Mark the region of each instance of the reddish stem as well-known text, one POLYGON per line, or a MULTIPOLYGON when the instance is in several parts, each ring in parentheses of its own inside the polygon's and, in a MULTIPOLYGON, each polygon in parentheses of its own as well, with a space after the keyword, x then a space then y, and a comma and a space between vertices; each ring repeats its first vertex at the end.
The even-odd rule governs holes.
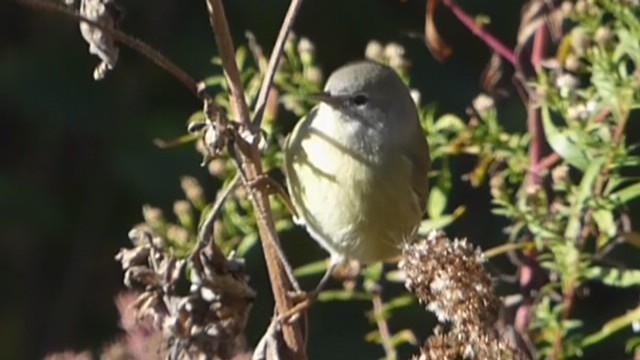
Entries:
POLYGON ((515 66, 517 62, 515 53, 507 47, 499 40, 484 29, 475 21, 473 17, 468 14, 453 0, 442 0, 442 3, 450 9, 458 19, 462 23, 475 35, 481 39, 487 46, 515 66))

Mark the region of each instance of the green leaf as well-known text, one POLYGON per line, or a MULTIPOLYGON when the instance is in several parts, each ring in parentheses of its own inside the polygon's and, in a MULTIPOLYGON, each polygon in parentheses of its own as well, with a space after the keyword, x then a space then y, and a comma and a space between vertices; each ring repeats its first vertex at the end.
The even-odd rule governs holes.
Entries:
POLYGON ((589 346, 595 344, 608 337, 616 332, 621 330, 631 325, 633 322, 640 321, 640 307, 639 307, 626 314, 615 318, 607 322, 599 331, 584 338, 582 342, 583 347, 589 346))
POLYGON ((408 329, 403 329, 395 334, 391 337, 390 342, 393 347, 396 347, 403 344, 408 343, 415 346, 418 342, 415 335, 412 330, 408 329))
POLYGON ((581 227, 581 223, 582 215, 588 201, 593 196, 593 188, 597 178, 600 173, 601 169, 605 162, 605 158, 598 158, 590 163, 584 174, 579 186, 577 195, 576 196, 571 207, 571 211, 565 233, 565 239, 577 240, 581 227))
POLYGON ((543 104, 541 109, 542 119, 545 136, 552 149, 571 165, 581 170, 585 170, 588 166, 590 161, 588 157, 576 140, 578 134, 571 130, 566 129, 562 131, 558 129, 552 121, 548 105, 543 104))
POLYGON ((306 276, 322 274, 327 271, 328 265, 328 260, 324 259, 318 261, 309 263, 301 266, 294 270, 294 275, 297 277, 304 277, 306 276))
POLYGON ((466 210, 464 206, 460 206, 456 208, 452 214, 444 215, 436 219, 426 219, 422 221, 419 228, 417 232, 419 236, 424 236, 428 235, 431 231, 444 228, 445 227, 452 223, 457 219, 464 214, 465 210, 466 210))
POLYGON ((347 290, 327 290, 321 292, 318 296, 318 300, 323 302, 332 301, 371 301, 372 297, 370 294, 363 292, 359 292, 347 290))
POLYGON ((387 272, 386 271, 385 277, 386 281, 397 283, 404 283, 406 280, 406 276, 404 272, 405 271, 397 270, 392 270, 387 272))
POLYGON ((596 266, 592 266, 586 271, 585 275, 586 279, 599 281, 606 285, 616 287, 628 287, 640 285, 640 270, 626 269, 611 268, 596 266))
POLYGON ((640 196, 640 182, 638 182, 615 192, 612 195, 617 197, 622 203, 627 203, 632 200, 639 196, 640 196))
POLYGON ((617 228, 614 216, 612 211, 608 209, 599 209, 593 212, 593 217, 600 232, 607 236, 609 238, 613 238, 617 233, 617 228))
POLYGON ((238 257, 245 257, 246 253, 256 244, 258 240, 258 236, 254 233, 255 234, 250 234, 244 237, 243 239, 237 247, 235 251, 238 257))
POLYGON ((449 130, 449 131, 458 132, 464 130, 466 126, 464 121, 457 116, 452 114, 445 114, 438 118, 434 125, 433 129, 430 129, 430 132, 441 132, 449 130))
POLYGON ((383 304, 382 310, 384 313, 388 313, 392 311, 397 309, 406 307, 416 302, 416 297, 411 294, 406 295, 402 295, 394 298, 387 302, 383 304))
POLYGON ((436 219, 441 217, 446 207, 448 199, 446 186, 441 186, 444 185, 439 183, 431 189, 428 198, 427 212, 430 219, 436 219))
POLYGON ((377 283, 380 279, 382 275, 384 269, 382 260, 378 262, 374 263, 366 267, 362 272, 364 279, 372 282, 377 283))

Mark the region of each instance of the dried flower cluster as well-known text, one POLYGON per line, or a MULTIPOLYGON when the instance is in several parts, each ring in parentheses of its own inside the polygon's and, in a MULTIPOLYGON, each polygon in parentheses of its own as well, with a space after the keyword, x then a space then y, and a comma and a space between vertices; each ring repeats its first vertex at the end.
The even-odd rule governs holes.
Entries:
POLYGON ((198 358, 207 354, 215 354, 221 358, 229 358, 247 351, 243 331, 256 293, 248 286, 242 264, 225 258, 215 245, 199 246, 190 256, 181 258, 176 255, 175 246, 170 246, 178 237, 187 242, 188 232, 176 225, 167 225, 158 209, 145 208, 145 223, 134 228, 129 235, 135 247, 121 250, 115 258, 121 262, 125 274, 124 282, 127 287, 140 293, 132 305, 138 320, 152 320, 153 325, 162 330, 164 342, 157 351, 175 359, 186 358, 198 358), (155 229, 166 229, 161 236, 155 229))
POLYGON ((472 325, 464 328, 458 327, 453 327, 450 331, 445 332, 439 327, 434 331, 434 335, 427 339, 421 354, 417 359, 421 360, 436 359, 440 360, 459 359, 483 359, 507 360, 526 359, 521 355, 511 346, 510 342, 501 337, 496 336, 494 332, 488 332, 483 328, 472 325))
POLYGON ((417 295, 421 303, 425 304, 427 309, 435 314, 440 322, 445 323, 449 330, 445 332, 442 327, 438 327, 425 344, 419 359, 514 359, 521 358, 508 342, 498 336, 492 327, 497 317, 501 301, 493 294, 492 282, 483 266, 485 260, 481 252, 465 240, 455 239, 451 241, 442 233, 432 232, 427 239, 407 245, 403 251, 403 258, 399 266, 406 274, 405 286, 417 295))
MULTIPOLYGON (((101 61, 96 67, 93 74, 95 80, 102 80, 108 71, 115 67, 118 59, 119 50, 110 34, 85 22, 80 22, 80 30, 82 35, 86 42, 90 45, 89 52, 99 57, 101 61)), ((111 28, 117 28, 122 17, 122 12, 114 0, 81 0, 80 13, 89 19, 111 28)))

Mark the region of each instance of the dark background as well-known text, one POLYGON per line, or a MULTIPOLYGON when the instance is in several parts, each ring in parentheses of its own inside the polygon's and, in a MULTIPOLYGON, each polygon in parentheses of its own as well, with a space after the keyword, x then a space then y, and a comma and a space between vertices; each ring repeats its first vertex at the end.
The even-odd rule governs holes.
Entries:
MULTIPOLYGON (((66 349, 97 351, 118 334, 118 316, 112 298, 123 289, 121 270, 113 258, 119 248, 128 245, 127 231, 141 219, 141 206, 146 203, 160 206, 170 213, 172 201, 183 196, 178 182, 182 174, 197 176, 207 188, 209 199, 215 194, 214 183, 199 164, 201 159, 191 146, 163 151, 151 144, 154 138, 172 139, 186 132, 185 121, 201 104, 173 78, 134 52, 123 47, 117 68, 101 82, 94 82, 91 75, 97 59, 89 55, 75 23, 57 15, 35 11, 2 0, 0 12, 0 359, 32 359, 66 349)), ((425 1, 375 0, 306 1, 296 22, 295 31, 316 43, 318 58, 326 74, 343 63, 362 57, 366 43, 371 39, 401 42, 407 49, 407 56, 413 63, 413 84, 421 90, 423 102, 438 104, 439 113, 454 112, 464 117, 464 109, 479 91, 479 76, 489 57, 489 51, 444 8, 440 9, 438 24, 444 37, 455 50, 454 56, 444 65, 433 60, 423 43, 406 35, 412 33, 423 34, 425 1)), ((203 1, 119 1, 126 10, 122 30, 149 43, 199 79, 213 72, 209 59, 217 53, 203 1)), ((383 354, 380 346, 364 342, 363 335, 375 328, 365 317, 369 303, 331 303, 314 306, 310 316, 311 336, 309 347, 311 358, 379 358, 383 354)), ((491 216, 487 189, 473 189, 459 180, 450 204, 468 206, 466 217, 448 230, 451 235, 464 236, 486 248, 503 240, 500 230, 504 224, 491 216)), ((225 1, 229 20, 236 43, 244 43, 244 30, 252 30, 266 51, 273 45, 288 1, 225 1)), ((492 18, 491 31, 511 47, 515 41, 522 1, 466 1, 459 1, 471 14, 484 13, 492 18)), ((260 248, 256 246, 248 255, 247 263, 252 285, 260 294, 246 332, 253 344, 267 325, 273 307, 260 248)), ((394 330, 412 326, 421 341, 430 333, 432 317, 416 307, 400 312, 390 323, 394 330)), ((523 130, 526 116, 516 96, 501 105, 507 127, 523 130)), ((309 253, 301 257, 321 259, 324 253, 297 231, 293 239, 284 239, 285 243, 300 240, 309 253)), ((620 314, 634 302, 617 303, 624 308, 612 309, 610 314, 620 314)), ((458 166, 459 174, 469 170, 472 163, 462 161, 458 166)), ((414 349, 404 348, 406 358, 414 349)))

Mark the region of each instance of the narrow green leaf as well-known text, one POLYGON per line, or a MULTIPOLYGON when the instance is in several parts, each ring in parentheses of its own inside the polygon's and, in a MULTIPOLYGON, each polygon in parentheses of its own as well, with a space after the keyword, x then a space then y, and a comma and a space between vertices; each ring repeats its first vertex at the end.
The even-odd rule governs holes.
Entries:
POLYGON ((634 199, 639 196, 640 196, 640 181, 622 189, 617 191, 611 195, 616 196, 622 203, 626 203, 634 199))
POLYGON ((603 158, 598 158, 590 163, 584 174, 579 186, 578 192, 573 202, 569 219, 565 232, 565 238, 574 240, 578 238, 581 226, 582 213, 593 193, 593 188, 597 178, 605 161, 603 158))
POLYGON ((298 277, 303 277, 313 275, 323 274, 327 270, 328 264, 328 259, 324 259, 306 264, 299 267, 294 270, 294 275, 298 277))
POLYGON ((244 257, 249 250, 257 243, 258 239, 257 233, 253 233, 244 237, 243 239, 237 247, 235 251, 238 257, 244 257))
POLYGON ((443 188, 438 184, 431 188, 428 199, 427 212, 430 219, 436 219, 441 217, 443 213, 446 208, 448 197, 443 188))
POLYGON ((628 287, 640 285, 640 270, 611 268, 596 266, 592 266, 586 271, 585 276, 587 279, 599 281, 606 285, 616 287, 628 287))
POLYGON ((456 132, 463 130, 466 126, 464 121, 457 116, 452 114, 446 114, 441 116, 437 119, 431 132, 439 132, 448 130, 456 132))
POLYGON ((617 233, 617 228, 614 216, 612 211, 607 209, 599 209, 593 212, 593 217, 600 232, 605 235, 609 238, 613 238, 617 233))
POLYGON ((616 332, 621 330, 631 325, 633 322, 640 321, 640 307, 638 307, 624 315, 615 318, 607 322, 603 326, 599 331, 588 336, 583 339, 582 344, 583 347, 589 346, 595 344, 608 337, 616 332))
POLYGON ((384 303, 382 308, 383 312, 388 313, 396 309, 405 307, 414 303, 415 303, 416 299, 414 295, 405 295, 399 296, 392 299, 388 302, 384 303))
POLYGON ((426 219, 422 221, 418 230, 418 234, 422 236, 428 235, 431 231, 444 228, 445 227, 452 223, 457 219, 464 214, 465 210, 466 210, 464 206, 460 206, 454 210, 452 214, 444 215, 436 219, 426 219))
POLYGON ((330 301, 371 301, 372 297, 370 294, 363 292, 359 292, 347 290, 327 290, 321 292, 318 296, 318 300, 323 302, 330 301))
POLYGON ((403 344, 408 343, 412 345, 417 345, 418 341, 415 335, 412 330, 408 329, 404 329, 392 335, 390 342, 392 346, 396 347, 403 344))
POLYGON ((541 108, 542 119, 545 136, 552 149, 571 165, 581 170, 585 170, 589 164, 589 159, 587 155, 582 149, 580 145, 576 143, 575 138, 577 135, 566 129, 562 131, 556 127, 551 118, 549 107, 544 103, 541 108))

